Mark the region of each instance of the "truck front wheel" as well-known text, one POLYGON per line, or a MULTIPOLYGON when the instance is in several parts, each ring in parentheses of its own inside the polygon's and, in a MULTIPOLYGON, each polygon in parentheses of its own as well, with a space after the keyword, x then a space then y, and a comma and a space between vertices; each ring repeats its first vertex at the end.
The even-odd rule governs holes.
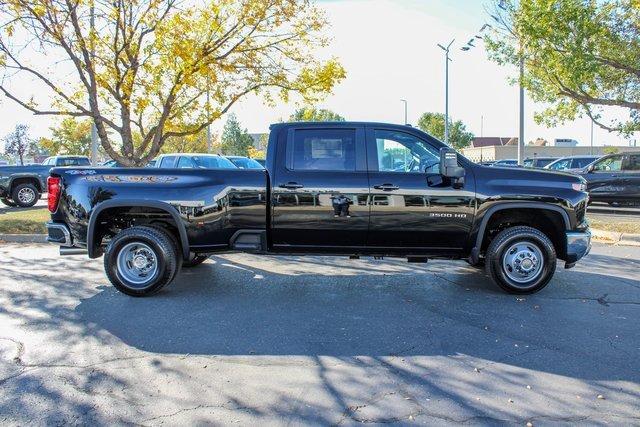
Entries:
POLYGON ((126 229, 117 234, 108 245, 104 258, 104 266, 107 277, 117 290, 128 295, 139 297, 152 295, 157 292, 172 281, 179 269, 178 250, 174 241, 166 231, 156 228, 139 226, 126 229))
POLYGON ((487 273, 497 285, 507 292, 515 294, 531 294, 543 289, 550 281, 555 271, 556 265, 556 254, 553 244, 545 234, 535 228, 524 226, 517 226, 503 230, 492 240, 485 254, 485 268, 487 273))

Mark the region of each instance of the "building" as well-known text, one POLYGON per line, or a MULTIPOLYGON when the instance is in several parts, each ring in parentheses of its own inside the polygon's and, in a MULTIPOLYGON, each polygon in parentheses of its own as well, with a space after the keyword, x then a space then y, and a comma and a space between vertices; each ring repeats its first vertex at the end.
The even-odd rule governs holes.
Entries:
MULTIPOLYGON (((615 148, 619 152, 640 152, 640 147, 614 146, 594 146, 593 148, 589 146, 542 146, 526 145, 524 158, 543 157, 555 157, 557 158, 576 155, 602 155, 606 154, 605 149, 615 148)), ((474 162, 491 161, 506 159, 517 159, 517 144, 515 145, 508 145, 477 147, 469 147, 461 150, 463 155, 474 162)))
POLYGON ((575 147, 578 145, 578 141, 574 139, 562 138, 556 138, 554 141, 554 146, 559 147, 575 147))

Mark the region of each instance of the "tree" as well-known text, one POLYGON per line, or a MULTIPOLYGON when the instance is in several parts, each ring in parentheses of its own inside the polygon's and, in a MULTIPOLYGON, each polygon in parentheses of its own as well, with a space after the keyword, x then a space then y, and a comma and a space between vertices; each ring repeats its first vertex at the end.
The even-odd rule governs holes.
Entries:
MULTIPOLYGON (((162 153, 206 153, 208 150, 207 136, 206 131, 202 131, 196 134, 169 138, 163 146, 161 150, 162 153)), ((212 142, 217 138, 212 137, 212 142)))
POLYGON ((17 157, 19 161, 20 165, 24 165, 24 158, 27 156, 34 156, 38 151, 36 141, 29 137, 28 132, 28 126, 23 124, 18 124, 13 131, 4 138, 5 146, 5 153, 17 157))
POLYGON ((308 122, 341 122, 345 121, 345 118, 338 114, 330 110, 326 109, 318 109, 314 107, 308 106, 297 109, 290 117, 288 121, 291 122, 307 121, 308 122))
MULTIPOLYGON (((438 113, 432 113, 428 112, 423 114, 418 121, 418 127, 424 131, 437 138, 444 141, 445 131, 445 119, 444 114, 438 113)), ((466 126, 460 121, 456 121, 449 124, 449 143, 453 148, 458 149, 466 148, 470 145, 474 135, 466 130, 466 126)))
POLYGON ((40 138, 40 146, 47 151, 50 155, 67 154, 90 156, 91 150, 91 121, 87 119, 80 120, 70 117, 63 119, 57 127, 51 127, 52 138, 40 138))
POLYGON ((253 138, 248 133, 246 129, 242 130, 241 126, 235 114, 230 114, 224 127, 221 139, 221 148, 223 153, 229 155, 234 155, 249 156, 249 148, 253 147, 253 138))
POLYGON ((186 5, 176 0, 124 0, 104 1, 58 0, 5 0, 0 17, 0 63, 6 71, 5 79, 0 82, 0 92, 35 114, 92 118, 102 145, 110 157, 125 165, 143 165, 156 156, 168 139, 197 134, 225 113, 239 100, 253 92, 272 105, 278 98, 287 102, 292 94, 298 94, 307 102, 316 102, 329 92, 346 74, 337 59, 317 60, 314 53, 329 43, 322 31, 326 23, 324 15, 308 0, 210 0, 186 5), (10 81, 22 75, 39 83, 30 99, 13 90, 10 81), (47 57, 47 61, 30 62, 34 56, 47 57), (92 24, 90 7, 95 5, 95 25, 92 24), (41 95, 52 102, 37 102, 41 95))
POLYGON ((513 0, 501 0, 492 15, 501 25, 487 39, 487 48, 491 58, 500 64, 518 64, 522 57, 525 65, 525 72, 522 83, 534 101, 545 103, 548 107, 534 116, 537 122, 550 126, 572 120, 585 114, 602 128, 627 135, 640 129, 640 24, 640 8, 637 0, 521 0, 517 6, 513 0), (612 109, 626 111, 629 118, 622 120, 611 118, 612 109))

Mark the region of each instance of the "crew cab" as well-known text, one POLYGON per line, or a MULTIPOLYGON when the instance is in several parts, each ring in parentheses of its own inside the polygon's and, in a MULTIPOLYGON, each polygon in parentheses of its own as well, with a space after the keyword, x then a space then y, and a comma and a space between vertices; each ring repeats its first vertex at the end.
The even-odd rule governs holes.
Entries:
POLYGON ((474 266, 483 266, 494 282, 507 292, 523 294, 539 291, 552 279, 558 259, 569 269, 590 250, 590 234, 585 214, 588 199, 583 178, 571 174, 521 168, 495 168, 474 164, 432 136, 409 126, 378 123, 334 122, 330 123, 283 123, 272 125, 267 152, 266 169, 150 169, 54 168, 48 180, 51 217, 48 240, 61 246, 61 254, 87 253, 90 258, 104 257, 106 276, 118 290, 132 296, 149 296, 174 280, 181 267, 196 267, 211 254, 238 251, 266 254, 401 257, 411 262, 426 262, 430 258, 464 259, 474 266))
POLYGON ((30 207, 36 204, 40 198, 42 193, 46 190, 46 180, 49 175, 49 171, 52 167, 61 166, 86 166, 90 165, 89 159, 85 156, 73 156, 65 155, 63 156, 55 156, 46 158, 42 164, 38 164, 21 166, 8 166, 0 167, 0 202, 11 207, 30 207))

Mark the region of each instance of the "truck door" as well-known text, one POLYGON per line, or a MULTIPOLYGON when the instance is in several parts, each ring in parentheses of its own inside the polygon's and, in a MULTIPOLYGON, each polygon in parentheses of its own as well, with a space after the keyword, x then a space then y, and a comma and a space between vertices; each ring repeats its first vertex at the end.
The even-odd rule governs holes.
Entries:
POLYGON ((410 247, 417 252, 441 252, 445 250, 458 251, 465 247, 469 237, 475 211, 475 193, 473 177, 468 169, 464 187, 455 190, 450 182, 439 174, 439 146, 430 143, 427 137, 409 129, 405 131, 381 127, 367 127, 367 153, 371 194, 370 227, 368 237, 368 246, 405 250, 410 247))
POLYGON ((616 154, 604 158, 595 163, 592 170, 583 176, 588 182, 588 189, 591 200, 603 202, 614 202, 624 200, 624 187, 625 175, 622 171, 622 167, 624 156, 621 154, 616 154))
POLYGON ((625 178, 625 194, 629 199, 628 201, 636 204, 640 204, 640 154, 628 154, 626 161, 623 167, 625 178))
POLYGON ((325 124, 285 128, 279 138, 274 166, 275 172, 271 182, 272 196, 271 240, 275 251, 295 251, 298 247, 307 251, 332 252, 351 251, 365 246, 369 220, 369 185, 366 167, 366 152, 363 127, 343 125, 329 126, 325 124))

